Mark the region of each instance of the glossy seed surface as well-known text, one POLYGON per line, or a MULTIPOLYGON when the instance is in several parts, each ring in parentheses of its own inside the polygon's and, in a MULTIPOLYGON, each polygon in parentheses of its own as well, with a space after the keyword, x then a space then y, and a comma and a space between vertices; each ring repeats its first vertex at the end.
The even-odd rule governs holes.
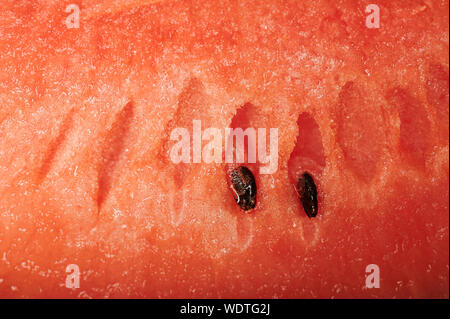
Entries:
POLYGON ((297 191, 300 197, 301 202, 304 209, 307 215, 311 218, 317 216, 318 210, 317 189, 313 177, 309 173, 305 172, 297 181, 297 191))
POLYGON ((252 210, 256 205, 256 199, 257 189, 254 175, 246 166, 241 166, 237 168, 232 170, 230 174, 231 186, 235 194, 235 200, 242 210, 247 211, 252 210))

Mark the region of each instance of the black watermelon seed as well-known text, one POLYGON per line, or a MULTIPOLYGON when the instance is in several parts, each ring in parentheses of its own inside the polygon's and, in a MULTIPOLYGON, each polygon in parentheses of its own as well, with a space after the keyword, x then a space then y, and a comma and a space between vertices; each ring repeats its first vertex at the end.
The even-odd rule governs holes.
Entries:
POLYGON ((257 189, 254 175, 246 166, 241 166, 231 171, 230 176, 232 187, 235 194, 235 199, 237 203, 243 211, 248 211, 256 207, 256 199, 257 189))
POLYGON ((300 197, 301 202, 304 209, 309 218, 317 216, 318 209, 317 190, 313 177, 309 173, 305 172, 299 179, 298 177, 297 186, 297 191, 300 197))

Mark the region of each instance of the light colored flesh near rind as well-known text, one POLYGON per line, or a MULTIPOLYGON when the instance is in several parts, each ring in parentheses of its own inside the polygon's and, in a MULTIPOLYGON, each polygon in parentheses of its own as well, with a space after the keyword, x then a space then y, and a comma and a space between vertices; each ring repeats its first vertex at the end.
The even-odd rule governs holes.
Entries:
POLYGON ((80 1, 81 19, 80 29, 65 28, 65 5, 59 1, 7 1, 0 12, 0 297, 186 297, 344 298, 349 297, 448 297, 448 212, 448 1, 378 1, 381 11, 381 29, 366 29, 364 6, 358 1, 200 1, 114 1, 80 1), (201 120, 205 126, 224 129, 247 102, 256 108, 249 123, 279 129, 279 170, 273 175, 258 175, 258 208, 247 216, 237 206, 227 184, 224 164, 195 164, 179 167, 168 160, 166 152, 171 129, 180 126, 190 128, 193 120, 201 120), (298 172, 289 163, 298 163, 300 172, 306 169, 321 172, 316 181, 319 194, 319 215, 309 220, 303 211, 289 176, 298 172), (306 112, 319 128, 325 164, 317 168, 317 160, 306 155, 290 160, 297 143, 302 143, 296 119, 306 112), (365 267, 374 263, 381 267, 381 289, 365 289, 365 267), (78 264, 82 273, 80 289, 66 289, 66 265, 78 264), (410 120, 414 111, 423 116, 420 121, 410 120), (426 140, 422 138, 423 125, 429 128, 426 140))

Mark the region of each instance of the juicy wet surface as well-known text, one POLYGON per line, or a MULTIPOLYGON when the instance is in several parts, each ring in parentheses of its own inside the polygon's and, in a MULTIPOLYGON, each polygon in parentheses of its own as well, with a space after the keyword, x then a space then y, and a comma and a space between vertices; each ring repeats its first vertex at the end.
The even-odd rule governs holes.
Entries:
POLYGON ((82 1, 81 29, 67 29, 63 22, 67 15, 60 1, 9 1, 0 10, 0 279, 0 296, 7 297, 444 297, 448 298, 448 2, 429 2, 378 1, 382 11, 389 14, 380 30, 366 30, 364 9, 356 0, 338 4, 327 1, 163 1, 82 1), (190 128, 193 120, 201 120, 204 126, 222 128, 238 123, 279 128, 279 170, 273 175, 258 175, 258 211, 254 215, 242 217, 227 184, 225 164, 193 164, 177 166, 167 160, 170 131, 179 126, 190 128), (321 214, 312 221, 304 214, 291 180, 298 167, 318 173, 316 180, 321 214), (366 264, 378 263, 382 273, 382 289, 363 290, 366 264), (80 290, 65 289, 66 265, 78 264, 82 274, 80 290))

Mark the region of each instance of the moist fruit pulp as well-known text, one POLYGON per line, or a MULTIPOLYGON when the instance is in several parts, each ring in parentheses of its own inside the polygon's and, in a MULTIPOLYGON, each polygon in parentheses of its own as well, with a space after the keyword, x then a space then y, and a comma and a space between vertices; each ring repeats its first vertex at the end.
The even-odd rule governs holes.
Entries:
POLYGON ((382 13, 380 29, 366 29, 364 6, 358 1, 170 1, 80 1, 81 16, 80 29, 68 29, 63 22, 68 14, 60 1, 7 1, 0 13, 0 195, 0 297, 188 298, 199 297, 248 298, 448 297, 448 157, 448 1, 377 1, 382 13), (279 128, 279 163, 277 172, 270 175, 254 174, 258 191, 256 208, 250 215, 242 212, 230 192, 224 164, 173 164, 167 155, 172 128, 191 127, 193 120, 201 120, 205 127, 279 128), (310 220, 304 212, 292 181, 305 171, 310 172, 317 185, 319 214, 310 220), (365 267, 377 263, 381 273, 381 288, 365 289, 365 267), (82 272, 79 290, 64 287, 68 264, 77 264, 82 272))

